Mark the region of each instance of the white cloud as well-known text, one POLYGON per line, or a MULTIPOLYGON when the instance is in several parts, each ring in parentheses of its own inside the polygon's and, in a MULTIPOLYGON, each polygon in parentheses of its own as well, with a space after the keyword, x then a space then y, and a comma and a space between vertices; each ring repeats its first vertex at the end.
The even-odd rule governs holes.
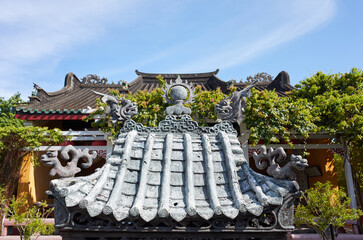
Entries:
MULTIPOLYGON (((126 1, 120 2, 115 0, 75 1, 71 0, 55 1, 25 1, 3 1, 0 10, 0 30, 2 34, 0 36, 0 74, 1 75, 0 84, 4 87, 6 85, 11 89, 18 87, 21 92, 23 77, 16 77, 21 72, 26 72, 27 67, 34 67, 33 72, 37 72, 37 66, 35 64, 41 61, 45 61, 54 62, 66 55, 67 51, 84 42, 88 42, 98 38, 103 34, 107 25, 111 22, 114 24, 127 24, 131 17, 127 13, 136 11, 139 1, 126 1)), ((15 93, 10 91, 1 91, 2 96, 8 97, 15 93)))
MULTIPOLYGON (((124 55, 120 56, 115 52, 113 59, 133 56, 133 62, 127 61, 117 68, 113 65, 102 73, 117 75, 136 68, 142 71, 147 68, 157 71, 161 68, 177 72, 207 71, 217 67, 223 69, 234 67, 252 59, 275 47, 307 34, 329 22, 336 12, 336 4, 333 0, 267 1, 259 1, 242 4, 241 10, 219 18, 215 17, 221 9, 215 9, 209 14, 203 14, 204 10, 209 13, 210 9, 205 8, 218 4, 230 7, 231 3, 209 2, 210 6, 192 1, 151 1, 84 0, 76 1, 72 0, 54 1, 43 0, 31 1, 24 0, 20 1, 3 1, 0 10, 0 83, 0 96, 9 97, 18 90, 28 96, 33 81, 39 83, 36 75, 51 75, 61 61, 79 47, 100 40, 103 36, 127 29, 132 29, 131 34, 139 34, 135 38, 119 44, 134 44, 124 55), (164 44, 154 41, 156 47, 146 53, 140 52, 135 57, 131 49, 138 49, 137 44, 149 44, 148 38, 151 40, 165 37, 153 33, 158 32, 159 28, 171 30, 163 33, 178 36, 174 40, 164 44), (138 24, 148 27, 139 29, 153 28, 145 36, 132 27, 138 24), (199 8, 194 9, 196 18, 182 17, 197 4, 199 8), (199 13, 209 21, 198 21, 199 13), (141 38, 145 41, 132 42, 141 38)), ((95 47, 102 48, 96 44, 95 47)))
MULTIPOLYGON (((186 71, 206 71, 216 66, 222 69, 225 69, 239 65, 252 59, 273 48, 302 36, 317 29, 330 21, 336 13, 337 7, 334 0, 324 0, 320 1, 310 0, 305 0, 301 1, 287 1, 277 3, 277 1, 269 2, 270 5, 275 5, 275 8, 265 15, 265 23, 255 19, 251 19, 246 22, 254 27, 239 26, 243 31, 236 28, 236 32, 241 31, 234 39, 226 39, 225 43, 221 45, 215 46, 214 51, 205 57, 194 59, 176 69, 177 72, 186 71), (256 35, 254 37, 245 39, 250 35, 256 35), (259 29, 252 29, 257 25, 259 29), (253 23, 258 21, 258 25, 253 23)), ((265 5, 264 7, 269 10, 269 6, 265 5)), ((259 10, 255 9, 256 13, 259 10)))

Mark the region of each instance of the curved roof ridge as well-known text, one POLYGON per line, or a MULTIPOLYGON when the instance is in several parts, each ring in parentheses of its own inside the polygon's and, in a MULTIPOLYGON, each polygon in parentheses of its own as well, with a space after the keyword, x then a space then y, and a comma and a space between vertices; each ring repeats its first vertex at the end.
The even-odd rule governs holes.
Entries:
POLYGON ((74 87, 78 80, 78 84, 80 84, 81 83, 74 73, 70 72, 66 75, 65 79, 65 83, 63 88, 57 91, 52 92, 48 92, 43 89, 44 88, 39 88, 38 92, 38 96, 42 94, 45 94, 46 96, 53 97, 64 93, 70 91, 74 87))
POLYGON ((189 77, 193 78, 194 77, 208 77, 214 75, 215 75, 219 72, 219 68, 214 71, 201 73, 149 73, 141 72, 137 70, 135 70, 135 72, 138 76, 151 77, 155 77, 159 75, 161 75, 165 77, 171 77, 173 78, 179 76, 182 78, 189 77))

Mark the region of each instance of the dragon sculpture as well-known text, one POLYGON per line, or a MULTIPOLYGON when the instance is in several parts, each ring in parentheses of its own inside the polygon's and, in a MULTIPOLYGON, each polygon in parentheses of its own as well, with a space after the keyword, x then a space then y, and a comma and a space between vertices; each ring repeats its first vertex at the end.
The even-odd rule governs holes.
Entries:
POLYGON ((224 120, 232 121, 237 120, 238 124, 241 124, 244 118, 244 115, 243 115, 247 100, 251 95, 250 89, 254 87, 254 85, 257 81, 253 82, 253 83, 242 90, 234 93, 229 97, 226 97, 222 100, 221 100, 220 104, 216 104, 215 111, 217 118, 224 120))
POLYGON ((304 170, 308 165, 308 161, 301 156, 292 154, 289 162, 285 166, 281 167, 278 163, 281 163, 285 161, 287 155, 282 147, 280 147, 275 150, 271 147, 268 152, 265 146, 261 146, 261 151, 258 155, 255 151, 253 154, 253 159, 254 157, 256 167, 261 170, 267 168, 267 173, 275 178, 279 179, 283 179, 296 180, 296 175, 293 169, 304 170), (267 163, 265 160, 269 161, 269 166, 267 167, 267 163))
POLYGON ((75 174, 82 170, 77 166, 79 159, 86 159, 86 162, 83 162, 81 165, 82 168, 88 168, 92 165, 93 161, 97 156, 97 153, 93 151, 93 153, 89 155, 89 151, 87 148, 83 150, 77 149, 71 145, 67 145, 61 152, 61 158, 67 161, 66 167, 62 165, 58 158, 58 151, 49 151, 41 156, 41 160, 46 166, 50 166, 54 167, 50 170, 49 175, 52 176, 58 175, 62 178, 74 177, 75 174))
POLYGON ((107 103, 107 108, 106 106, 105 114, 110 116, 111 117, 111 121, 114 123, 118 121, 124 121, 130 118, 138 113, 137 104, 134 102, 130 102, 132 101, 123 98, 119 99, 114 96, 109 95, 93 91, 95 94, 100 95, 102 96, 101 101, 105 103, 107 103))

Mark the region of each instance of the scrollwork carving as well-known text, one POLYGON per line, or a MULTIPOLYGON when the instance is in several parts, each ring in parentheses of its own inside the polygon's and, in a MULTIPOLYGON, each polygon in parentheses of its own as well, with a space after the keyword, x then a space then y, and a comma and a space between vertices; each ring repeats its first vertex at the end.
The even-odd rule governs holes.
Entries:
POLYGON ((50 151, 45 154, 41 155, 41 160, 46 166, 50 166, 54 167, 50 170, 49 175, 52 176, 58 175, 62 178, 74 177, 75 174, 82 170, 77 166, 79 159, 86 159, 86 162, 83 162, 81 165, 82 168, 87 168, 91 166, 93 162, 93 160, 97 157, 97 153, 93 151, 92 154, 89 154, 89 150, 87 148, 83 150, 77 149, 71 145, 67 145, 61 152, 61 158, 67 161, 67 165, 63 167, 58 158, 58 151, 50 151))
POLYGON ((270 148, 268 152, 265 146, 261 146, 261 151, 259 155, 254 151, 253 156, 255 163, 256 167, 261 170, 265 169, 267 166, 267 173, 277 179, 283 179, 296 180, 296 175, 293 169, 304 170, 308 165, 307 160, 302 158, 302 156, 292 154, 290 161, 286 165, 281 168, 279 164, 285 161, 287 155, 282 147, 276 149, 270 148), (269 166, 268 165, 266 161, 267 159, 269 166))
POLYGON ((181 132, 179 133, 188 132, 192 132, 197 134, 206 133, 217 133, 222 130, 223 132, 236 134, 237 132, 233 127, 232 123, 228 121, 222 121, 221 123, 217 124, 212 127, 200 127, 197 122, 192 120, 192 118, 188 115, 183 115, 179 118, 174 115, 167 115, 164 121, 160 121, 160 122, 158 127, 144 127, 141 123, 137 123, 132 120, 129 120, 125 122, 121 132, 129 132, 133 130, 140 132, 174 132, 172 133, 181 132))

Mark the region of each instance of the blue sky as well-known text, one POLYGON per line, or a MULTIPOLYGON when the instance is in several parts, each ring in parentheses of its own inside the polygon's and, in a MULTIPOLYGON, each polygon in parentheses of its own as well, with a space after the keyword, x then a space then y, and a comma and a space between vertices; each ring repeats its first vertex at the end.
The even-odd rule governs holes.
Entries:
POLYGON ((323 0, 264 0, 250 1, 176 0, 130 1, 102 0, 22 1, 1 1, 0 18, 0 96, 6 98, 19 91, 25 100, 31 93, 33 82, 49 92, 63 88, 65 75, 69 72, 73 72, 80 78, 90 73, 105 77, 114 82, 121 80, 131 81, 136 78, 135 69, 143 72, 172 73, 207 72, 220 68, 218 76, 227 81, 233 78, 238 81, 259 72, 266 72, 274 76, 283 70, 288 72, 293 85, 320 70, 327 73, 346 72, 353 67, 363 68, 363 1, 323 0))

